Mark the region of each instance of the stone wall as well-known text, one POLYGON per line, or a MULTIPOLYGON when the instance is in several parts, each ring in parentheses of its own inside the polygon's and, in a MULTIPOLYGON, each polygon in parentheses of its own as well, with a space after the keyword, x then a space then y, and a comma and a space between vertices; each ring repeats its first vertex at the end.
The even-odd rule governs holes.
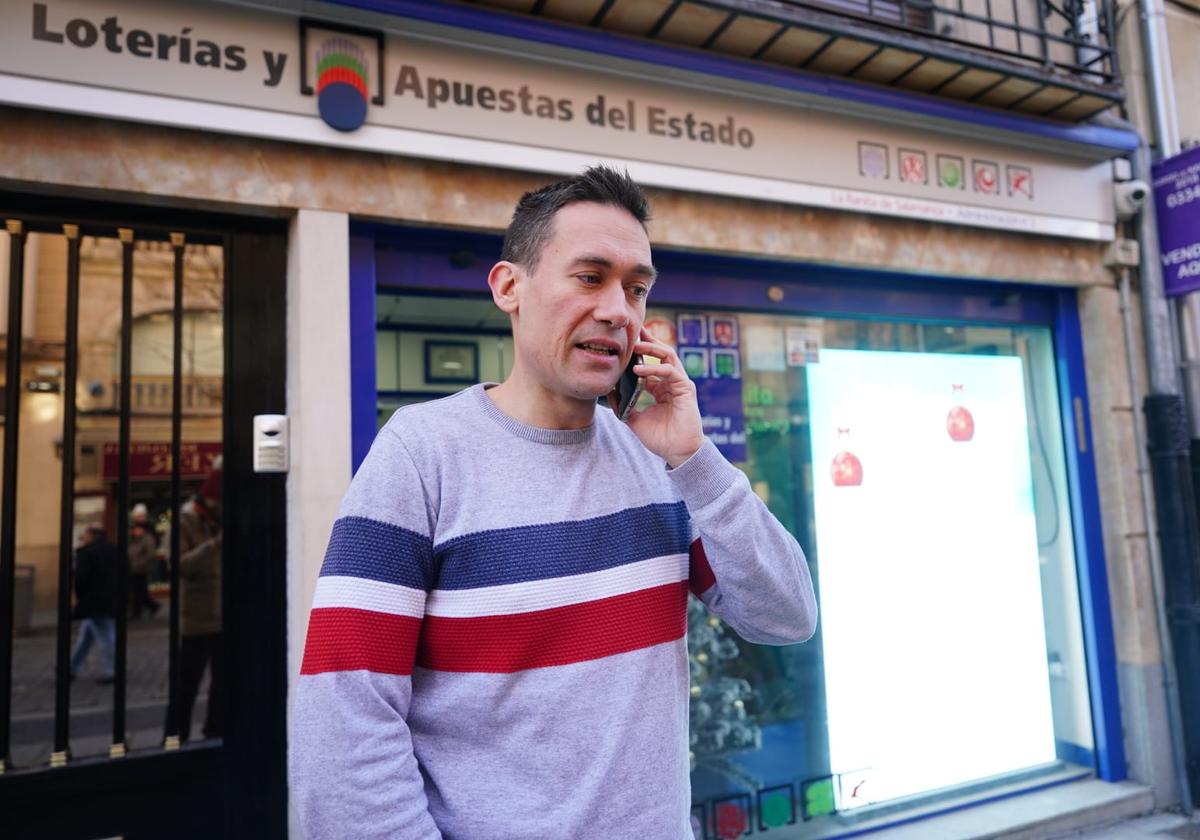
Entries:
MULTIPOLYGON (((516 195, 548 181, 547 176, 319 147, 0 107, 0 185, 58 191, 63 185, 125 195, 137 201, 285 213, 300 208, 345 212, 353 217, 500 231, 507 226, 516 195)), ((1098 258, 1102 249, 1097 243, 888 218, 760 201, 652 190, 655 217, 650 229, 653 244, 678 248, 954 276, 1071 285, 1105 284, 1110 281, 1098 258)))

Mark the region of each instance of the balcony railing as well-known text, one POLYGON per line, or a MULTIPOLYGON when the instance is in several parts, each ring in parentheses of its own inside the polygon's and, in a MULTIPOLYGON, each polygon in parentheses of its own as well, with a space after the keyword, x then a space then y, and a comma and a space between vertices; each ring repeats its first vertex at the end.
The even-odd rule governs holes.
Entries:
POLYGON ((1115 47, 1114 0, 580 0, 568 4, 537 0, 477 0, 494 8, 823 74, 841 76, 984 105, 1072 121, 1082 120, 1123 100, 1115 47))
MULTIPOLYGON (((139 415, 170 415, 172 408, 172 376, 141 375, 132 378, 130 392, 132 413, 139 415)), ((219 376, 185 376, 182 383, 182 411, 184 415, 219 415, 222 409, 223 378, 219 376)), ((119 405, 120 381, 115 377, 109 384, 107 392, 92 400, 84 408, 84 413, 103 414, 117 412, 119 405)))
POLYGON ((1114 40, 1115 22, 1111 0, 1066 0, 1056 3, 1051 0, 853 0, 781 0, 777 5, 835 13, 873 27, 885 26, 947 44, 951 44, 1103 84, 1112 84, 1118 77, 1114 40))

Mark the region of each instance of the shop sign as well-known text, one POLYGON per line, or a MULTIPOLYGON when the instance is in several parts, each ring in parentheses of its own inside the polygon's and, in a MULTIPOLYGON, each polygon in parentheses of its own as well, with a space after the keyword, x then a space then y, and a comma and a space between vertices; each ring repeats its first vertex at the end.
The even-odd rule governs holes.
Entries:
POLYGON ((1169 295, 1179 295, 1200 290, 1200 147, 1196 147, 1156 164, 1153 168, 1153 186, 1165 291, 1169 295))
MULTIPOLYGON (((172 468, 171 447, 170 442, 135 442, 130 444, 129 461, 129 476, 131 480, 170 480, 172 468)), ((218 442, 183 442, 181 446, 181 477, 187 480, 201 479, 212 473, 214 461, 222 454, 222 444, 218 442)), ((119 479, 120 466, 119 447, 116 442, 104 442, 102 451, 103 463, 103 477, 105 481, 115 481, 119 479)))
POLYGON ((390 18, 387 31, 223 2, 199 4, 170 0, 15 0, 0 4, 0 101, 16 105, 444 160, 563 174, 603 159, 627 167, 636 178, 649 185, 977 226, 1094 239, 1112 239, 1114 227, 1109 166, 914 127, 878 124, 831 110, 818 110, 785 90, 761 89, 751 98, 664 79, 659 68, 600 70, 591 56, 557 56, 554 63, 517 48, 454 41, 453 30, 427 31, 401 17, 390 18))

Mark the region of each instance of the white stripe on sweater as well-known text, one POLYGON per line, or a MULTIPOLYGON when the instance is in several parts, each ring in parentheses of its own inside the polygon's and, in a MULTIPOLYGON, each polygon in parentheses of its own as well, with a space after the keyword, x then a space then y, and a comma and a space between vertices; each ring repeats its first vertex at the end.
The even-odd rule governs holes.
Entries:
POLYGON ((635 562, 600 571, 496 586, 454 590, 432 590, 426 604, 426 614, 441 617, 474 617, 523 613, 582 603, 687 580, 689 571, 689 556, 685 552, 635 562))
POLYGON ((351 608, 389 614, 421 618, 424 612, 425 592, 408 587, 361 578, 346 576, 323 576, 318 578, 314 595, 313 608, 351 608))

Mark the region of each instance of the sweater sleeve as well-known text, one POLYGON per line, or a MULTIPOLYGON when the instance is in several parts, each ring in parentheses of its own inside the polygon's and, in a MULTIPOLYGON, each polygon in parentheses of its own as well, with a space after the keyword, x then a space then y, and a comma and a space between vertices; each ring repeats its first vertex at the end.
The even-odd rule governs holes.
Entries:
POLYGON ((752 490, 746 476, 723 457, 712 441, 708 441, 686 462, 668 473, 687 507, 694 526, 690 574, 691 590, 715 613, 747 641, 762 644, 791 644, 808 640, 815 631, 817 609, 810 573, 804 553, 794 538, 770 512, 752 490))
POLYGON ((435 840, 441 836, 429 810, 408 724, 413 667, 427 594, 432 585, 432 518, 418 471, 397 433, 385 426, 353 480, 334 524, 314 595, 304 655, 292 712, 289 764, 290 792, 304 835, 311 840, 339 838, 389 838, 393 840, 435 840))

